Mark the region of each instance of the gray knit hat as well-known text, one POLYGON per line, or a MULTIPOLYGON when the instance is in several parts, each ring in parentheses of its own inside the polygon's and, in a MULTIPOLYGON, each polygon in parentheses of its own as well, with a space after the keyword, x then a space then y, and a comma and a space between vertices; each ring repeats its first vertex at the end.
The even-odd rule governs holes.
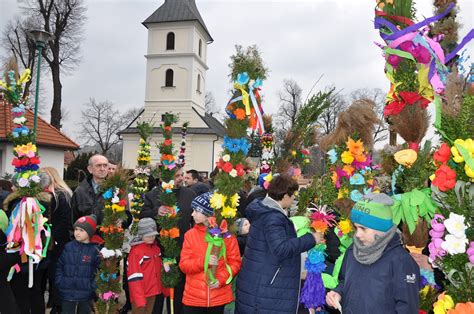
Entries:
POLYGON ((245 221, 249 221, 248 220, 247 218, 239 218, 238 220, 237 218, 235 225, 236 223, 236 231, 237 235, 242 235, 242 229, 245 222, 245 221))
POLYGON ((151 218, 143 218, 139 220, 138 227, 137 235, 141 237, 146 236, 151 236, 156 235, 158 234, 155 220, 151 218))

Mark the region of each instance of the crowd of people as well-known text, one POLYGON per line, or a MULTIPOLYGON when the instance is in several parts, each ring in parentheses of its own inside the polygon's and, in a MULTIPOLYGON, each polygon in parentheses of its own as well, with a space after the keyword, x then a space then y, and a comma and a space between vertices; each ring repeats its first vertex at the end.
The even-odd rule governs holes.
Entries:
MULTIPOLYGON (((160 203, 161 184, 150 184, 150 190, 145 194, 136 236, 127 241, 131 248, 125 256, 122 280, 126 301, 119 313, 163 313, 164 308, 174 313, 309 313, 299 302, 304 273, 302 269, 302 254, 326 240, 323 234, 314 232, 298 237, 293 223, 289 217, 289 209, 294 206, 299 187, 295 179, 286 174, 275 175, 266 190, 256 182, 240 192, 239 216, 235 226, 236 233, 224 239, 225 247, 222 254, 207 254, 208 245, 206 237, 210 219, 215 215, 210 201, 213 192, 212 175, 209 182, 203 182, 197 171, 178 169, 174 179, 174 191, 180 211, 178 226, 180 233, 178 241, 181 251, 178 263, 183 276, 174 290, 174 301, 170 302, 170 291, 161 284, 161 271, 163 267, 159 238, 160 226, 156 224, 156 215, 166 215, 168 209, 160 203), (212 279, 206 267, 211 267, 216 271, 212 279)), ((43 191, 37 197, 46 209, 43 214, 51 222, 51 239, 47 257, 34 267, 33 287, 28 287, 28 269, 26 261, 16 252, 6 250, 6 231, 10 214, 21 197, 15 192, 16 182, 3 181, 1 186, 2 208, 0 212, 0 313, 44 313, 51 306, 51 313, 91 313, 94 309, 97 270, 100 262, 99 249, 104 242, 96 228, 102 223, 104 206, 101 185, 107 177, 116 170, 116 165, 100 154, 90 157, 87 169, 90 175, 72 192, 53 167, 40 168, 43 191), (19 265, 19 271, 11 276, 10 270, 13 265, 19 265), (48 288, 49 296, 46 303, 44 294, 48 288)), ((402 245, 398 229, 392 222, 390 198, 382 194, 374 195, 356 203, 350 217, 355 229, 354 242, 346 251, 335 289, 326 291, 326 307, 317 310, 324 313, 418 313, 419 267, 402 245)), ((127 219, 116 223, 127 229, 133 221, 128 210, 127 219)), ((328 252, 333 245, 327 242, 328 252)))

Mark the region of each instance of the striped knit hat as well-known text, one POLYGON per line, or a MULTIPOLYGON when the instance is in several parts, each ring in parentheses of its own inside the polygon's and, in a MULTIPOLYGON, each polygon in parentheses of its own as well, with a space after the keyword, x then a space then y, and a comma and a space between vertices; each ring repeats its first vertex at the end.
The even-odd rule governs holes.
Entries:
POLYGON ((359 224, 365 227, 383 232, 387 232, 393 226, 392 217, 391 205, 393 205, 393 200, 387 195, 382 193, 376 194, 375 193, 364 196, 364 200, 357 202, 352 209, 350 218, 353 223, 359 224))
POLYGON ((194 198, 191 204, 192 209, 208 217, 212 217, 214 214, 214 210, 211 206, 210 204, 210 200, 213 194, 212 192, 207 192, 205 193, 200 195, 194 198))
POLYGON ((88 216, 84 216, 79 218, 75 223, 73 227, 75 228, 78 227, 86 231, 89 236, 91 239, 96 232, 97 225, 96 220, 96 216, 94 215, 90 215, 88 216))

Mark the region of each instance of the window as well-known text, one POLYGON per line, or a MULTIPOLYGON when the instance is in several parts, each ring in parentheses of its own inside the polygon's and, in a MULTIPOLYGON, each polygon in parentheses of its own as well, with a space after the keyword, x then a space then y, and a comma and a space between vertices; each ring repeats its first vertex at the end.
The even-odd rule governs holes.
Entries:
POLYGON ((202 41, 200 38, 199 40, 198 53, 199 57, 202 57, 202 41))
POLYGON ((175 34, 173 32, 169 32, 167 35, 166 50, 174 50, 175 48, 175 34))
POLYGON ((197 91, 200 92, 201 92, 201 77, 199 73, 197 76, 197 91))
POLYGON ((174 73, 172 69, 168 69, 167 71, 166 69, 166 75, 165 86, 168 87, 173 87, 173 79, 174 73))

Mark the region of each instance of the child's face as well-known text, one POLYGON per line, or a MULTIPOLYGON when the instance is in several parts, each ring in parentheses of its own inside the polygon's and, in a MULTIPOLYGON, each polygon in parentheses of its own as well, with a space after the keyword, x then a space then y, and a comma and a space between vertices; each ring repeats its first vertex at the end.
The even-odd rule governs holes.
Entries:
POLYGON ((249 233, 250 223, 248 220, 245 220, 242 225, 242 235, 248 234, 249 233))
POLYGON ((354 236, 365 246, 370 246, 375 240, 375 236, 377 235, 381 236, 384 233, 373 229, 371 229, 356 223, 354 223, 355 228, 355 232, 354 236))
POLYGON ((203 224, 207 222, 207 219, 208 217, 201 213, 196 211, 197 210, 193 210, 192 216, 196 224, 203 224))
POLYGON ((74 232, 74 236, 76 240, 77 241, 83 243, 89 243, 90 240, 89 237, 88 233, 83 229, 79 227, 75 227, 74 232))
POLYGON ((153 244, 155 242, 156 236, 154 235, 150 236, 143 236, 143 239, 144 243, 149 244, 153 244))

